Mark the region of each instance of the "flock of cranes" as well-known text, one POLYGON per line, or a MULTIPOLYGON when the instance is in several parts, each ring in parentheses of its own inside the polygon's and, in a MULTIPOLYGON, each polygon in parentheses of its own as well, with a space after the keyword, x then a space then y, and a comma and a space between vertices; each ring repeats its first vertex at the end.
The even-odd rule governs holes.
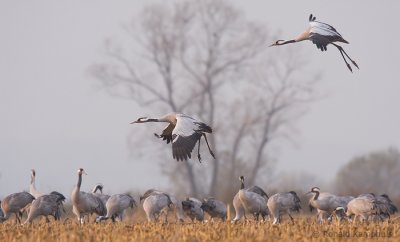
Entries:
MULTIPOLYGON (((99 223, 104 220, 110 219, 114 222, 123 220, 127 209, 136 209, 141 203, 149 222, 159 221, 163 216, 166 223, 170 211, 174 212, 177 221, 184 222, 185 216, 192 221, 204 221, 207 213, 212 219, 220 219, 224 221, 229 218, 227 204, 214 198, 206 198, 202 200, 192 197, 181 200, 173 195, 156 189, 149 189, 137 200, 129 194, 121 194, 107 195, 102 193, 103 186, 97 183, 91 192, 81 191, 83 176, 87 173, 81 167, 77 172, 77 182, 71 194, 72 210, 79 223, 84 224, 91 214, 96 214, 95 222, 99 223)), ((317 210, 317 222, 331 221, 334 217, 340 221, 346 219, 350 221, 366 221, 370 220, 379 221, 387 220, 398 211, 388 195, 384 194, 379 196, 372 193, 362 194, 357 197, 347 196, 339 196, 325 192, 321 192, 318 187, 314 187, 306 194, 312 194, 309 199, 310 210, 317 210)), ((269 217, 273 224, 280 224, 283 216, 287 214, 292 223, 296 223, 292 215, 302 209, 300 198, 295 191, 280 192, 270 196, 259 186, 245 187, 245 177, 240 176, 240 186, 232 202, 235 212, 235 216, 231 222, 235 223, 249 215, 253 215, 254 219, 258 221, 261 217, 264 221, 269 217)), ((4 222, 14 213, 17 223, 21 223, 22 215, 27 212, 27 217, 23 224, 29 224, 39 217, 45 217, 49 223, 49 216, 59 221, 65 212, 63 204, 66 199, 64 195, 56 191, 46 194, 37 191, 35 185, 36 172, 32 169, 30 188, 30 192, 21 192, 12 194, 6 197, 1 201, 0 222, 4 222)))

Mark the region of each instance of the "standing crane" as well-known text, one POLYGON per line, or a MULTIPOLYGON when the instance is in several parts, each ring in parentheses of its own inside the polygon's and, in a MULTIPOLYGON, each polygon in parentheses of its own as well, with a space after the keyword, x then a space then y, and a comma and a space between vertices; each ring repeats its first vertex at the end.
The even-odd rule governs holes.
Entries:
POLYGON ((6 220, 14 213, 16 216, 16 223, 20 223, 22 214, 21 211, 23 209, 30 205, 35 199, 36 198, 29 193, 27 192, 20 192, 9 195, 2 200, 1 204, 1 208, 4 214, 3 217, 0 217, 0 223, 5 221, 6 220))
POLYGON ((115 218, 118 218, 120 222, 121 221, 122 221, 125 210, 129 208, 129 207, 133 209, 133 208, 137 206, 135 201, 133 197, 128 194, 117 194, 110 196, 106 203, 107 212, 106 216, 100 216, 96 218, 96 222, 99 222, 111 218, 113 222, 115 222, 115 218))
MULTIPOLYGON (((146 214, 148 222, 152 222, 158 220, 162 212, 174 205, 170 197, 167 193, 165 193, 152 189, 151 189, 147 191, 141 196, 140 197, 140 202, 143 201, 143 208, 146 214)), ((165 217, 165 222, 167 222, 167 217, 165 217)))
POLYGON ((308 194, 313 193, 314 195, 310 198, 309 203, 310 208, 311 212, 314 208, 316 208, 318 212, 317 217, 317 222, 320 223, 323 221, 324 217, 328 217, 329 220, 332 214, 332 213, 336 211, 336 208, 341 207, 347 208, 346 207, 348 203, 354 197, 346 196, 338 196, 330 193, 324 192, 321 193, 319 188, 317 187, 313 187, 310 192, 306 193, 308 194))
POLYGON ((210 153, 215 159, 215 156, 209 145, 206 135, 206 133, 212 133, 212 128, 206 124, 195 119, 187 115, 179 113, 170 113, 160 118, 152 118, 142 117, 130 123, 132 124, 137 123, 156 122, 166 122, 170 124, 164 129, 160 135, 155 133, 155 136, 164 140, 168 143, 172 142, 172 150, 173 158, 179 161, 187 160, 191 158, 191 153, 197 142, 198 142, 198 158, 201 162, 200 149, 200 141, 202 136, 203 136, 207 144, 210 153))
POLYGON ((357 197, 353 199, 347 204, 347 208, 346 215, 349 219, 350 218, 354 215, 353 223, 354 222, 355 222, 357 217, 362 221, 367 221, 369 217, 376 215, 378 215, 383 211, 381 211, 379 206, 377 206, 379 202, 376 199, 374 194, 362 194, 357 197))
POLYGON ((268 210, 267 205, 268 195, 261 188, 257 186, 253 186, 249 188, 245 188, 244 177, 240 176, 239 178, 241 182, 240 190, 238 192, 235 196, 233 200, 233 205, 235 209, 236 214, 233 222, 239 221, 245 214, 246 212, 254 215, 255 219, 258 220, 260 214, 264 220, 268 214, 268 210))
POLYGON ((203 199, 203 201, 201 207, 202 210, 207 213, 212 217, 210 218, 220 218, 224 221, 226 220, 227 216, 227 208, 224 202, 217 200, 213 198, 206 198, 208 199, 203 199))
POLYGON ((56 220, 59 219, 59 211, 60 207, 65 200, 65 197, 60 193, 56 192, 52 192, 52 193, 47 195, 43 195, 34 200, 31 205, 28 215, 28 216, 24 224, 31 223, 36 218, 40 216, 45 216, 47 222, 50 222, 48 218, 49 215, 52 215, 56 220))
POLYGON ((77 217, 78 221, 83 224, 85 215, 89 215, 95 213, 100 216, 106 215, 106 209, 101 199, 91 193, 81 191, 82 175, 87 173, 81 167, 78 171, 78 181, 76 186, 73 190, 71 196, 72 203, 73 207, 73 212, 77 217))
POLYGON ((30 184, 29 193, 36 198, 40 197, 40 196, 44 195, 43 193, 39 192, 36 188, 35 183, 36 173, 34 169, 31 169, 31 180, 30 184))
POLYGON ((141 196, 140 197, 140 202, 144 200, 151 195, 154 195, 159 194, 164 195, 168 197, 168 200, 170 200, 172 204, 170 204, 171 206, 164 207, 161 212, 165 214, 165 219, 166 223, 168 219, 168 214, 170 210, 174 210, 177 220, 181 222, 184 222, 184 213, 183 208, 182 201, 175 196, 155 189, 149 189, 141 196))
POLYGON ((202 203, 199 199, 191 197, 187 197, 185 201, 184 199, 182 202, 183 211, 184 210, 186 215, 194 222, 195 220, 199 221, 203 221, 204 219, 204 211, 202 208, 202 203))
POLYGON ((305 40, 309 40, 313 42, 321 51, 327 51, 327 45, 331 44, 337 48, 341 54, 348 68, 352 73, 352 69, 350 65, 346 60, 345 56, 359 69, 357 63, 353 60, 351 58, 345 51, 343 47, 333 42, 339 42, 349 44, 349 42, 343 38, 341 34, 337 32, 335 28, 328 24, 322 22, 316 21, 316 17, 311 14, 309 17, 309 27, 303 32, 295 38, 291 40, 278 40, 269 46, 277 46, 304 41, 305 40))
POLYGON ((286 213, 290 218, 293 224, 294 224, 294 220, 291 214, 292 211, 297 212, 301 211, 301 202, 299 198, 296 193, 297 192, 291 191, 289 192, 283 192, 275 194, 268 199, 267 205, 270 212, 274 220, 273 219, 273 224, 279 224, 281 220, 282 215, 286 213))

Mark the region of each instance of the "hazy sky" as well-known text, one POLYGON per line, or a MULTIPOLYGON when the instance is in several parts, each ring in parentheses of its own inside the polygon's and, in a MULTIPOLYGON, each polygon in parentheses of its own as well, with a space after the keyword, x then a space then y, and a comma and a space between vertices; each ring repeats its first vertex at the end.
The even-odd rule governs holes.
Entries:
MULTIPOLYGON (((132 101, 113 98, 97 87, 97 82, 86 72, 89 66, 103 57, 102 49, 105 38, 123 38, 122 24, 131 20, 148 1, 22 1, 0 1, 0 167, 0 199, 8 194, 28 189, 31 168, 35 168, 38 174, 37 187, 42 192, 57 190, 68 195, 76 182, 76 170, 83 166, 89 175, 84 178, 83 190, 87 190, 96 182, 104 183, 106 193, 121 192, 129 189, 142 190, 151 187, 168 187, 158 168, 158 161, 146 161, 130 158, 126 140, 132 127, 127 123, 141 114, 132 101)), ((351 74, 346 67, 338 51, 331 47, 323 54, 309 41, 285 48, 300 49, 310 57, 310 69, 320 70, 323 74, 319 90, 329 94, 326 98, 313 104, 308 112, 296 126, 299 132, 294 138, 298 145, 287 144, 281 147, 278 166, 279 171, 307 171, 327 180, 331 179, 339 168, 354 156, 389 147, 400 147, 400 78, 399 18, 400 1, 332 1, 275 1, 255 0, 245 1, 235 0, 236 4, 244 11, 247 17, 265 23, 273 31, 281 31, 282 39, 293 38, 307 26, 309 13, 315 14, 319 20, 332 24, 351 43, 344 48, 357 62, 361 69, 351 74)))

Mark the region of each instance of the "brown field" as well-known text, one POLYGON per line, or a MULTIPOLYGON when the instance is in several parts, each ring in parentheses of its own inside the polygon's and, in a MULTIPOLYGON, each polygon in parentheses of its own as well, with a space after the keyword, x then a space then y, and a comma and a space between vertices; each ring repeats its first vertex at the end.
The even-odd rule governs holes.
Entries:
POLYGON ((74 220, 68 219, 63 222, 54 222, 46 223, 43 219, 36 221, 31 225, 15 225, 14 218, 0 225, 0 241, 14 242, 35 241, 128 241, 341 241, 345 239, 349 241, 400 241, 400 219, 378 223, 348 223, 316 224, 314 217, 299 215, 295 219, 295 224, 291 224, 285 219, 281 225, 272 225, 271 222, 242 221, 234 225, 229 222, 213 221, 201 223, 164 223, 130 222, 115 223, 107 222, 99 224, 91 223, 81 226, 74 220))

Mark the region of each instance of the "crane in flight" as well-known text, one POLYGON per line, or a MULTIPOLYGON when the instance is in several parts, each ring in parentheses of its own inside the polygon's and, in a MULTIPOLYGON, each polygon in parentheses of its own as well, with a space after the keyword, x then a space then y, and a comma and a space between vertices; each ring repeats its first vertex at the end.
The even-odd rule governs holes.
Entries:
POLYGON ((150 118, 144 117, 140 118, 135 121, 131 122, 131 124, 137 123, 156 122, 165 122, 170 124, 164 129, 160 135, 155 133, 155 136, 164 140, 166 140, 167 144, 171 142, 172 144, 172 150, 173 158, 179 161, 188 160, 186 159, 191 158, 191 153, 197 142, 198 142, 198 158, 201 162, 200 149, 200 140, 202 136, 204 137, 209 151, 213 158, 215 158, 215 156, 209 145, 206 135, 206 133, 212 133, 212 128, 206 124, 195 119, 187 115, 179 113, 170 113, 159 118, 150 118))
POLYGON ((337 48, 341 54, 348 68, 352 73, 352 69, 349 63, 347 62, 346 57, 351 61, 353 65, 359 69, 357 63, 353 60, 351 58, 345 51, 343 47, 333 42, 339 42, 349 44, 349 42, 344 39, 340 33, 338 33, 336 29, 330 25, 322 22, 316 21, 316 17, 310 14, 309 19, 309 27, 303 32, 295 38, 291 40, 278 40, 269 46, 277 46, 308 40, 312 41, 321 51, 327 51, 327 45, 331 44, 337 48))

